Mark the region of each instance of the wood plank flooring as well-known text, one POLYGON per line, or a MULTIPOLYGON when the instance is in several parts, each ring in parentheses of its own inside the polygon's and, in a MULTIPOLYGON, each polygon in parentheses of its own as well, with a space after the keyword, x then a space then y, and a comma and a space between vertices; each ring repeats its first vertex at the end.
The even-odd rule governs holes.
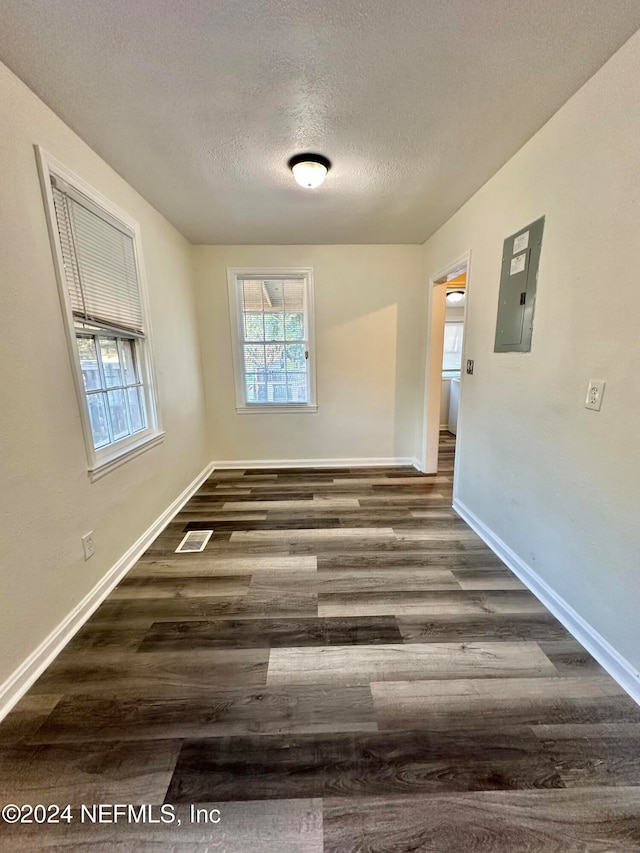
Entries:
POLYGON ((640 851, 640 709, 450 509, 455 439, 443 432, 438 476, 423 476, 408 468, 215 471, 0 726, 0 803, 72 805, 72 823, 43 826, 0 824, 0 850, 183 851, 250 853, 438 853, 544 851, 640 851), (127 803, 174 808, 175 823, 82 823, 80 805, 127 803), (173 553, 187 529, 215 530, 203 554, 173 553), (220 824, 193 823, 190 805, 220 811, 220 824))

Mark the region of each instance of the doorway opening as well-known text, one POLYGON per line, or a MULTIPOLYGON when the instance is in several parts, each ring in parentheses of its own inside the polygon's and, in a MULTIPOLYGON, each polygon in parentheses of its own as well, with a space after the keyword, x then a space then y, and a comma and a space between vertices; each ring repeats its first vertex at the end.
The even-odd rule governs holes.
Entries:
MULTIPOLYGON (((427 346, 422 446, 420 460, 423 473, 437 473, 441 431, 453 437, 458 446, 463 433, 461 420, 464 380, 465 323, 468 309, 469 290, 470 251, 429 278, 427 346)), ((455 453, 454 490, 457 470, 460 453, 455 453)))

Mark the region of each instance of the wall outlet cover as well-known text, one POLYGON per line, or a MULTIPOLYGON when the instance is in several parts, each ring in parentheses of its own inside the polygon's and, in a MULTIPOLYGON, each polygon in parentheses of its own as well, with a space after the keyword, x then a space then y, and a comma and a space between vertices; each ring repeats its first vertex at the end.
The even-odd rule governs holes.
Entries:
POLYGON ((93 531, 92 531, 82 536, 82 541, 84 553, 85 560, 87 560, 95 554, 95 544, 93 531))
POLYGON ((600 411, 602 403, 602 399, 606 383, 604 380, 591 380, 590 379, 585 402, 585 408, 596 411, 600 411))

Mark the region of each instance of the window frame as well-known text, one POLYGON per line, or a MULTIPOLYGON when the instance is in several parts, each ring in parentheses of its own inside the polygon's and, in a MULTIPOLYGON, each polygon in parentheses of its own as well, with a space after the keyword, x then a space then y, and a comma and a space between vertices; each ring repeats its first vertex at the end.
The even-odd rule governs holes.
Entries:
POLYGON ((35 150, 59 296, 86 452, 89 478, 93 482, 141 453, 161 443, 165 435, 161 424, 152 354, 152 335, 139 223, 37 144, 35 150), (144 327, 144 337, 103 326, 82 325, 73 317, 65 272, 51 185, 52 176, 60 179, 86 198, 99 210, 132 232, 138 283, 144 327), (77 337, 93 334, 132 340, 135 352, 134 356, 143 388, 147 426, 143 429, 100 448, 95 448, 86 392, 82 372, 77 337))
POLYGON ((314 297, 313 268, 309 267, 228 267, 227 272, 230 326, 233 367, 237 414, 294 413, 317 413, 315 342, 314 297), (307 360, 308 400, 304 403, 292 403, 248 402, 246 396, 245 371, 243 349, 244 340, 243 319, 243 312, 240 305, 240 282, 245 279, 266 280, 304 279, 305 292, 305 326, 308 356, 307 360))

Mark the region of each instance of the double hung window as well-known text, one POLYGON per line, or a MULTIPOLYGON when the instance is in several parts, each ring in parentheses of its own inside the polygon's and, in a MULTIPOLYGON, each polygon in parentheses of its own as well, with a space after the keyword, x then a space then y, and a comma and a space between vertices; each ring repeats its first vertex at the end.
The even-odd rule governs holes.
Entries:
POLYGON ((261 411, 316 411, 313 341, 313 311, 312 274, 310 269, 296 270, 292 269, 238 270, 229 270, 229 297, 236 389, 236 411, 243 413, 261 411))
POLYGON ((141 257, 136 223, 40 150, 40 165, 61 298, 80 405, 90 472, 94 478, 104 473, 124 458, 160 440, 152 377, 143 285, 140 268, 141 257))

